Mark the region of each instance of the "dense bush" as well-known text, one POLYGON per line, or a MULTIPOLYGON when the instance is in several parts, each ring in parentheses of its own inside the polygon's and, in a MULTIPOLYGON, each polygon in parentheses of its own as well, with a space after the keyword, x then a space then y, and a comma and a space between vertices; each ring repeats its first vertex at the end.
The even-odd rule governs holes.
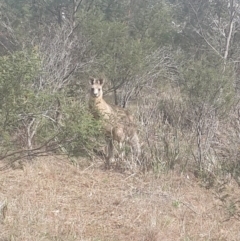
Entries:
POLYGON ((86 108, 86 104, 79 101, 72 102, 70 97, 67 96, 68 91, 58 92, 53 93, 51 89, 42 89, 36 84, 38 76, 41 75, 39 55, 34 51, 16 52, 12 55, 0 57, 0 121, 1 143, 1 158, 11 156, 17 159, 25 156, 32 155, 42 154, 46 152, 52 152, 59 153, 63 151, 69 155, 81 155, 86 154, 86 150, 90 150, 94 146, 98 146, 100 141, 96 142, 95 136, 101 137, 101 125, 99 121, 94 120, 86 108))
POLYGON ((145 0, 133 1, 126 0, 120 1, 107 0, 87 1, 72 0, 22 1, 4 0, 0 6, 0 142, 0 151, 2 158, 9 156, 16 158, 54 152, 59 154, 84 155, 101 145, 103 138, 100 122, 93 119, 88 111, 86 96, 89 76, 106 76, 105 93, 113 103, 129 108, 136 114, 143 149, 142 160, 146 167, 159 171, 178 168, 182 171, 188 170, 207 177, 209 173, 219 175, 230 173, 236 178, 239 174, 239 77, 240 70, 239 63, 240 44, 238 23, 239 9, 236 2, 202 1, 145 0))

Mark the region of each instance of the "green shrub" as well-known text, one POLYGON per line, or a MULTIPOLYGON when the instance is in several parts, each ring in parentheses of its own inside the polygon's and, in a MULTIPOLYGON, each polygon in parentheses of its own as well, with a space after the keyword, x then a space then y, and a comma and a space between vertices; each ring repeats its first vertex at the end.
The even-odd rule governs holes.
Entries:
POLYGON ((0 154, 2 159, 9 156, 17 159, 27 155, 36 155, 54 151, 63 151, 69 155, 80 155, 91 149, 99 144, 99 142, 94 141, 101 136, 101 123, 93 119, 92 115, 89 113, 85 103, 73 102, 67 96, 67 89, 60 92, 53 92, 51 88, 44 89, 39 87, 40 61, 36 52, 32 51, 26 52, 16 52, 12 55, 0 57, 0 132, 1 140, 0 154), (62 117, 59 122, 56 117, 58 112, 62 117))

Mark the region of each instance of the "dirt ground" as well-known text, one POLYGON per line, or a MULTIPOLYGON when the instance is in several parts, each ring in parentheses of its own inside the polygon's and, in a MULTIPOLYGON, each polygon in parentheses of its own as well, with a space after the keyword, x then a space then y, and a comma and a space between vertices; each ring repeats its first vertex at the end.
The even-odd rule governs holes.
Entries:
POLYGON ((171 172, 167 174, 155 175, 151 174, 121 173, 116 170, 104 170, 98 163, 82 168, 72 165, 67 159, 55 157, 47 157, 35 160, 31 163, 25 164, 23 169, 7 170, 0 173, 0 204, 6 202, 6 207, 0 216, 0 241, 38 241, 52 240, 57 241, 61 240, 68 241, 76 240, 83 241, 167 241, 214 240, 218 241, 225 240, 234 241, 240 240, 240 217, 239 213, 240 189, 232 179, 223 189, 221 185, 217 188, 205 189, 193 176, 171 172))

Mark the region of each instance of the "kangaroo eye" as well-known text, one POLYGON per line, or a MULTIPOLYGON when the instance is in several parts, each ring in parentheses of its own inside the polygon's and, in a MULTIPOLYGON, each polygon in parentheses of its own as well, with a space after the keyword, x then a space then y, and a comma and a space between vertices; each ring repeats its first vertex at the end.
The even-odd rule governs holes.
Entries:
POLYGON ((99 87, 98 91, 100 92, 101 89, 99 87))
POLYGON ((94 90, 94 88, 91 88, 92 93, 94 90))

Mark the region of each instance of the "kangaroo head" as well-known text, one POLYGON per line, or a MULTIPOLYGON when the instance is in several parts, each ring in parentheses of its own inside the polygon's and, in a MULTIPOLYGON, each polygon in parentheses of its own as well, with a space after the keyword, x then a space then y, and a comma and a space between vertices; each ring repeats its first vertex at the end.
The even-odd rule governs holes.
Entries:
POLYGON ((90 93, 93 98, 97 98, 102 97, 103 93, 102 86, 103 88, 104 80, 101 78, 97 79, 92 77, 90 77, 90 84, 91 86, 90 93))

